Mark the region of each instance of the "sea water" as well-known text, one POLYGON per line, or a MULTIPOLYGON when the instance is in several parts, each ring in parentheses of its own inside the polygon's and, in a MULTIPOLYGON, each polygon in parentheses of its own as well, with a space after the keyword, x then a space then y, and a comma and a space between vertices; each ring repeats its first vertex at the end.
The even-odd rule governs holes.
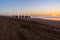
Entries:
POLYGON ((55 20, 60 21, 60 16, 54 16, 56 17, 48 16, 30 16, 33 18, 38 18, 50 20, 55 20))

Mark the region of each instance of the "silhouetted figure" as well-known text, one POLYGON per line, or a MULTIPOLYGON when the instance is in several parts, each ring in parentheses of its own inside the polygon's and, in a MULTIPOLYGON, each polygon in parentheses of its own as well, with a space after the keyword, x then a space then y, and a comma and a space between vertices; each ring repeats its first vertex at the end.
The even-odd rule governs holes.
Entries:
POLYGON ((27 18, 25 19, 32 18, 30 16, 26 16, 22 15, 23 16, 19 15, 21 16, 13 15, 12 14, 12 18, 27 18))
POLYGON ((28 18, 31 18, 29 15, 28 18))
POLYGON ((21 17, 24 18, 23 14, 21 17))
POLYGON ((20 18, 22 18, 21 14, 19 17, 20 18))
POLYGON ((28 16, 25 16, 25 18, 28 18, 28 16))
POLYGON ((18 18, 17 14, 15 17, 16 18, 18 18))
POLYGON ((14 18, 14 15, 12 15, 12 18, 14 18))

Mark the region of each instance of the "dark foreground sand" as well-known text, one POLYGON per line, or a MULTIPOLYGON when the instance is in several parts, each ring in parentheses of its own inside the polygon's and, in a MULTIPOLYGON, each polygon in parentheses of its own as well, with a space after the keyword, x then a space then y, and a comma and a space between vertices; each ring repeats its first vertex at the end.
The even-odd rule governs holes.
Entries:
POLYGON ((40 19, 22 19, 14 18, 4 17, 0 17, 0 40, 60 40, 60 22, 58 21, 52 21, 40 19))

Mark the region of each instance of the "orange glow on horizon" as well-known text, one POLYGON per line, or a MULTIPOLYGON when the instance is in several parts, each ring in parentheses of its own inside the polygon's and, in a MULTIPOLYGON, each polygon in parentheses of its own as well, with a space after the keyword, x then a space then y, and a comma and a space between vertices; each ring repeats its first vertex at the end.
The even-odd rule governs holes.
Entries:
POLYGON ((20 14, 25 15, 37 16, 60 16, 60 12, 58 11, 5 11, 7 12, 3 12, 1 13, 6 13, 7 14, 8 13, 12 15, 14 14, 18 15, 22 15, 20 14))

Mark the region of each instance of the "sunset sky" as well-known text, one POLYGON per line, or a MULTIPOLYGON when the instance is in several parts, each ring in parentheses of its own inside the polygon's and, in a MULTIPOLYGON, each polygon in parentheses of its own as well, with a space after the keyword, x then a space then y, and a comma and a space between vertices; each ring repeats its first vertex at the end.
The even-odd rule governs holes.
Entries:
POLYGON ((26 15, 39 16, 60 16, 60 0, 0 0, 0 15, 17 15, 21 14, 26 15))

